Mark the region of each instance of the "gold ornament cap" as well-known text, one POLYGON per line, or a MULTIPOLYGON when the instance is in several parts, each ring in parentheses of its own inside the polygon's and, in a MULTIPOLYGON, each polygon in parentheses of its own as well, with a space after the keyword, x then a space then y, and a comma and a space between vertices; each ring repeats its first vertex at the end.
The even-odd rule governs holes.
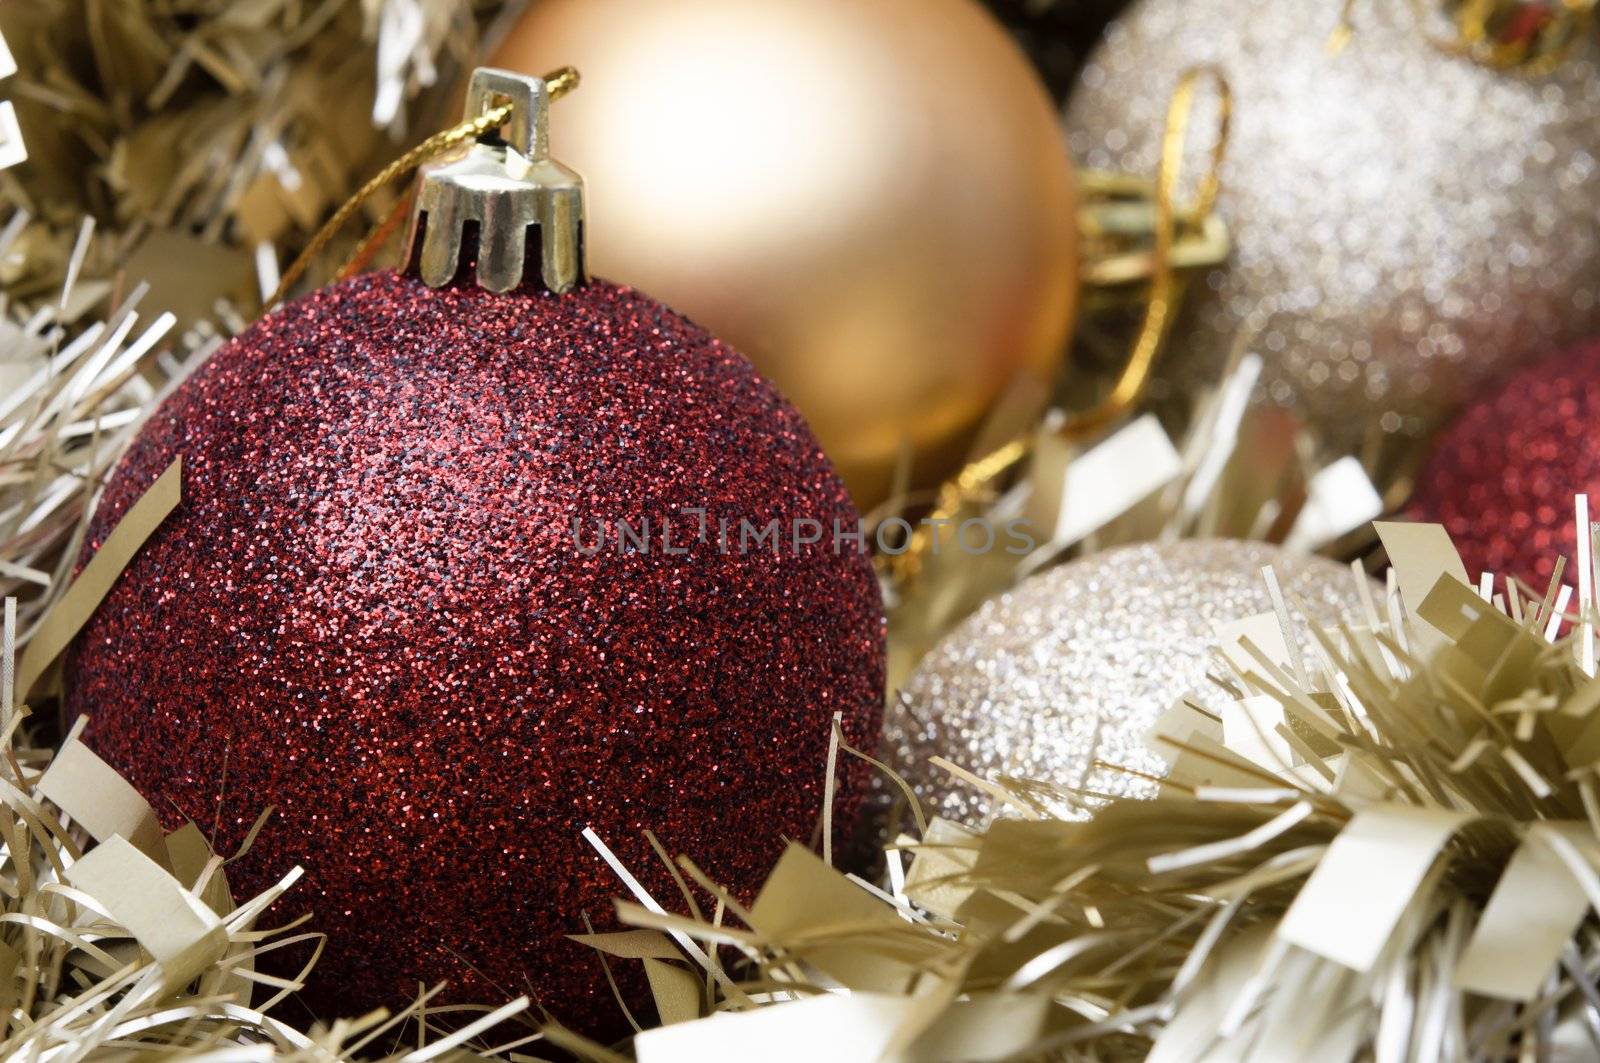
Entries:
POLYGON ((583 183, 580 175, 550 158, 548 124, 551 88, 543 79, 494 68, 479 68, 471 75, 463 118, 470 121, 498 106, 510 105, 511 113, 504 126, 504 138, 489 133, 470 144, 465 153, 421 168, 404 261, 432 288, 447 285, 459 275, 464 244, 472 255, 470 234, 476 232, 475 273, 477 285, 497 293, 509 292, 527 281, 537 281, 552 292, 563 293, 587 279, 583 243, 583 183))

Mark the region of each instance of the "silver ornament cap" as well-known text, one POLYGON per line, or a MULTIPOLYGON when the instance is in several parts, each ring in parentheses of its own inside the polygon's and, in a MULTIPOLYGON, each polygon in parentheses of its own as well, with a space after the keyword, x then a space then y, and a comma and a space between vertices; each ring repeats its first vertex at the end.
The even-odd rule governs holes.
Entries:
POLYGON ((533 280, 554 293, 565 292, 587 279, 583 243, 584 200, 582 176, 550 158, 548 120, 551 89, 546 80, 495 68, 479 68, 471 75, 463 118, 469 121, 506 102, 513 108, 501 136, 483 135, 462 153, 421 168, 404 261, 432 288, 449 284, 460 274, 464 245, 471 252, 469 236, 476 233, 475 276, 478 286, 502 294, 533 280))

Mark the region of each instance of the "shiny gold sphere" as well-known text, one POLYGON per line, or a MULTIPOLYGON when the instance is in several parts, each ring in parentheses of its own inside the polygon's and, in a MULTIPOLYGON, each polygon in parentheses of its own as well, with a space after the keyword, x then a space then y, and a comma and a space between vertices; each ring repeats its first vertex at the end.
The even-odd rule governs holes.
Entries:
POLYGON ((552 109, 552 151, 587 179, 589 265, 594 274, 642 288, 696 320, 746 354, 803 412, 864 509, 883 499, 902 447, 910 447, 916 483, 934 483, 958 464, 991 403, 1023 373, 1048 384, 1057 369, 1077 295, 1074 176, 1045 89, 1003 29, 968 0, 542 0, 522 17, 489 62, 528 74, 571 63, 582 73, 582 88, 552 109))

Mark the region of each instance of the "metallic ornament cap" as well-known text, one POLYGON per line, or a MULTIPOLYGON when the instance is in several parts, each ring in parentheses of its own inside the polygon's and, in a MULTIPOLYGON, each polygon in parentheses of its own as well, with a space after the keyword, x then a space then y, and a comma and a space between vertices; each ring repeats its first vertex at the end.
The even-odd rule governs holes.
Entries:
POLYGON ((548 128, 549 88, 544 80, 493 68, 478 68, 471 77, 463 118, 468 121, 507 101, 514 108, 505 128, 509 140, 487 137, 470 145, 464 153, 426 166, 420 171, 405 260, 429 287, 444 287, 457 277, 469 224, 476 227, 477 248, 466 264, 474 267, 477 285, 496 293, 508 292, 530 279, 529 241, 538 241, 538 278, 551 292, 564 293, 586 279, 583 245, 583 178, 550 158, 548 128))

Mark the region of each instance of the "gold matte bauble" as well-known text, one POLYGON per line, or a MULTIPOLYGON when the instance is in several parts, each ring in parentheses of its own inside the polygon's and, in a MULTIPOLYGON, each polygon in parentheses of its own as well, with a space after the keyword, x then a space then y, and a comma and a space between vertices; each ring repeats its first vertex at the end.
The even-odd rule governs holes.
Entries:
POLYGON ((531 74, 564 63, 580 69, 584 87, 551 112, 552 135, 587 183, 589 261, 594 274, 641 288, 687 314, 745 353, 801 409, 864 509, 883 499, 902 448, 910 447, 916 483, 935 483, 961 460, 985 412, 1021 374, 1053 379, 1074 310, 1077 274, 1074 183, 1069 158, 1044 88, 1019 50, 983 9, 967 0, 544 0, 523 14, 490 60, 493 65, 531 74))

